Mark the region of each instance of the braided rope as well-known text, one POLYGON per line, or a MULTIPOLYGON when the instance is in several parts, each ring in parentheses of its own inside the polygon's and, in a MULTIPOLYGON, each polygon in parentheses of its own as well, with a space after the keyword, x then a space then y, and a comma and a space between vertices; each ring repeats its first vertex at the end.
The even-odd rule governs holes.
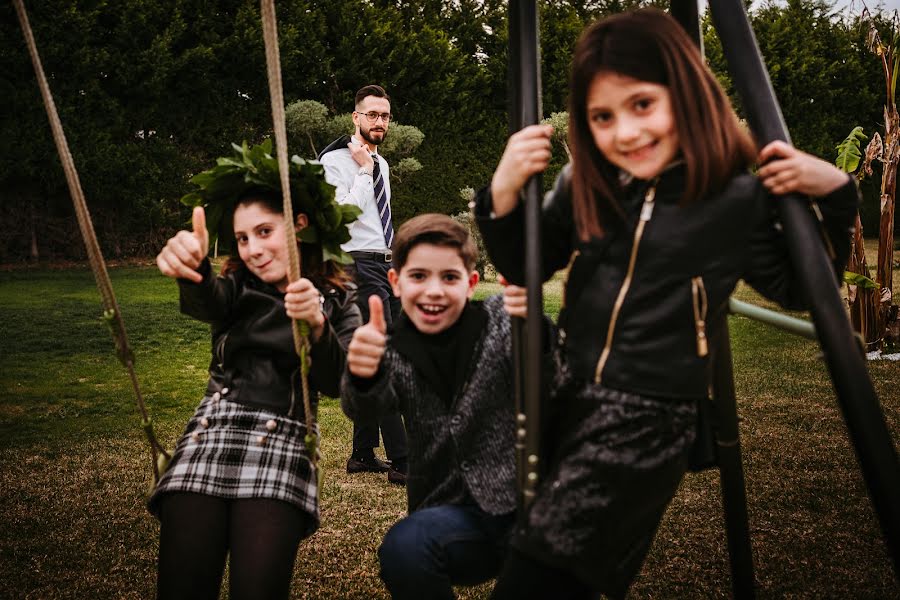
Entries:
POLYGON ((155 436, 134 369, 134 357, 129 345, 125 327, 99 245, 75 166, 37 49, 33 33, 22 0, 14 0, 14 4, 36 74, 40 90, 50 124, 54 141, 60 157, 75 210, 81 234, 85 244, 91 268, 101 297, 104 310, 103 319, 110 328, 116 347, 117 356, 127 370, 136 398, 136 402, 142 418, 142 425, 151 448, 154 476, 154 481, 158 481, 170 457, 155 436))
MULTIPOLYGON (((277 158, 283 196, 283 208, 289 264, 289 281, 294 282, 300 278, 300 254, 294 229, 293 214, 290 191, 287 150, 285 116, 276 18, 274 0, 261 0, 261 12, 266 55, 267 71, 272 109, 277 158)), ((318 441, 314 429, 314 420, 311 406, 308 380, 309 362, 309 327, 307 323, 294 320, 292 324, 295 349, 300 358, 303 401, 307 431, 305 441, 314 472, 318 473, 318 441)))

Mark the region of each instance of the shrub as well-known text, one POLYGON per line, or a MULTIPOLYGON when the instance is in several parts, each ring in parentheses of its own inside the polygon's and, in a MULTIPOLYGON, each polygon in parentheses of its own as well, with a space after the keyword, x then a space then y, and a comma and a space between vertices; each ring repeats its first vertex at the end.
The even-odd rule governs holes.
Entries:
MULTIPOLYGON (((496 280, 496 270, 490 261, 481 235, 471 211, 464 211, 451 216, 454 220, 466 227, 475 242, 478 249, 478 259, 475 267, 479 274, 482 280, 491 281, 496 280)), ((467 205, 474 200, 475 191, 471 188, 467 187, 460 190, 460 196, 467 205)))

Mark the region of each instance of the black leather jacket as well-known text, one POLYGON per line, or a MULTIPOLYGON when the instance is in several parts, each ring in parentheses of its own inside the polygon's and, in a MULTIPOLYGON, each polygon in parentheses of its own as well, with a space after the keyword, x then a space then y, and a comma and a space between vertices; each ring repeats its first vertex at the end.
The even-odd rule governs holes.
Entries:
MULTIPOLYGON (((244 269, 219 277, 214 277, 208 260, 198 269, 205 278, 201 284, 179 279, 181 312, 211 325, 213 354, 209 369, 210 377, 206 394, 221 393, 226 387, 228 399, 299 419, 304 417, 298 358, 294 349, 291 322, 285 312, 284 295, 244 269)), ((310 391, 314 403, 318 392, 335 397, 339 394, 340 379, 346 360, 346 350, 354 330, 361 324, 361 314, 355 302, 355 287, 350 284, 345 291, 332 288, 322 290, 326 322, 323 334, 311 347, 310 391)))
MULTIPOLYGON (((718 330, 725 321, 728 298, 741 278, 767 297, 789 308, 804 309, 805 297, 792 272, 782 231, 776 220, 774 203, 757 178, 749 173, 736 174, 723 191, 687 207, 677 205, 684 188, 684 166, 674 166, 662 174, 656 184, 652 210, 640 236, 636 235, 650 183, 638 180, 626 187, 625 221, 607 224, 604 236, 583 242, 577 236, 572 215, 569 168, 564 169, 542 207, 541 236, 544 279, 571 263, 559 325, 566 344, 566 356, 574 377, 635 393, 666 398, 697 398, 707 395, 708 339, 717 339, 718 330), (629 261, 636 246, 636 257, 629 277, 629 261)), ((480 190, 475 209, 487 249, 496 267, 513 283, 524 283, 524 211, 519 207, 511 214, 492 220, 490 188, 480 190)), ((825 230, 836 253, 833 266, 840 274, 849 255, 849 237, 859 200, 857 185, 851 177, 846 184, 819 202, 825 230)))

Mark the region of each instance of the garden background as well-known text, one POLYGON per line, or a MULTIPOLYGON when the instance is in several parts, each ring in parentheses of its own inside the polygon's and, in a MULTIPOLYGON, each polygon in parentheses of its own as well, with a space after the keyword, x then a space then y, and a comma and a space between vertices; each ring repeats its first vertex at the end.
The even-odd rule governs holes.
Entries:
MULTIPOLYGON (((189 188, 187 180, 244 139, 255 144, 271 134, 271 118, 258 2, 251 0, 46 0, 28 3, 32 27, 105 255, 110 258, 153 256, 172 232, 187 222, 188 212, 177 201, 189 188)), ((507 126, 507 8, 503 0, 284 0, 277 3, 285 102, 318 101, 335 117, 351 112, 355 90, 368 83, 380 83, 390 92, 396 124, 413 125, 425 135, 415 154, 423 168, 394 183, 392 206, 397 226, 412 215, 431 211, 455 214, 466 209, 460 188, 479 188, 487 182, 505 141, 507 126)), ((834 14, 822 0, 794 0, 755 7, 750 16, 795 146, 834 161, 836 145, 858 124, 870 138, 883 122, 884 85, 880 62, 866 47, 867 24, 846 10, 834 14)), ((74 222, 71 203, 26 49, 11 3, 0 4, 0 213, 0 262, 81 259, 86 255, 74 222)), ((642 3, 634 0, 542 0, 540 4, 543 113, 548 116, 565 110, 568 62, 579 31, 596 17, 642 3)), ((733 89, 715 32, 704 18, 704 43, 709 64, 729 91, 733 89)), ((863 223, 867 232, 877 232, 879 171, 864 183, 863 223)), ((291 152, 310 158, 310 142, 295 134, 289 145, 291 152)), ((545 183, 549 187, 566 154, 559 148, 545 183)), ((888 19, 880 19, 887 38, 888 19)), ((331 139, 318 139, 319 149, 331 139)))
MULTIPOLYGON (((147 598, 153 596, 158 525, 142 507, 152 473, 130 388, 100 317, 99 305, 33 74, 11 4, 0 6, 0 223, 0 553, 0 598, 147 598)), ((178 314, 176 286, 156 272, 151 260, 166 238, 189 219, 179 200, 191 175, 207 167, 235 141, 258 142, 272 133, 258 4, 251 0, 42 0, 29 6, 31 22, 82 181, 137 358, 138 373, 162 441, 171 448, 196 404, 205 381, 210 343, 206 327, 178 314)), ((426 210, 456 214, 466 209, 462 188, 478 188, 488 180, 506 138, 506 3, 498 0, 286 0, 277 2, 286 100, 320 101, 334 118, 350 112, 354 90, 372 81, 388 88, 398 123, 417 127, 425 136, 415 155, 424 167, 393 184, 396 223, 426 210)), ((759 598, 900 598, 900 592, 817 346, 736 316, 730 319, 759 598)), ((785 4, 758 4, 750 15, 795 145, 832 160, 835 146, 857 124, 869 134, 880 129, 884 85, 880 62, 865 47, 867 27, 848 12, 835 13, 818 0, 793 0, 785 4)), ((405 512, 405 492, 375 475, 349 476, 343 472, 351 430, 335 399, 321 402, 325 471, 322 530, 301 546, 292 590, 295 598, 385 598, 374 551, 385 530, 405 512)), ((730 582, 717 473, 688 475, 667 515, 632 595, 636 598, 729 597, 730 582)), ((638 1, 540 2, 544 114, 565 111, 566 70, 575 39, 585 23, 638 1)), ((899 363, 871 362, 870 372, 895 440, 900 438, 899 363)), ((864 182, 863 222, 867 231, 877 232, 879 172, 864 182)), ((731 90, 718 39, 704 20, 706 57, 726 88, 731 90)), ((546 311, 555 315, 560 305, 560 280, 545 287, 546 311)), ((291 151, 309 157, 309 143, 295 135, 291 151)), ((488 585, 461 593, 462 598, 487 598, 488 585)), ((498 290, 491 282, 480 285, 479 296, 498 290)), ((560 149, 550 171, 559 170, 565 158, 560 149)), ((738 298, 761 300, 742 288, 738 298)))

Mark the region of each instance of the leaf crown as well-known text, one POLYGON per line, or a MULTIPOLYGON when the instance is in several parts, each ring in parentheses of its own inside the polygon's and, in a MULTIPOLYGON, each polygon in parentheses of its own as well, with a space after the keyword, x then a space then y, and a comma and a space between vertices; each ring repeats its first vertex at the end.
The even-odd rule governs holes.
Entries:
MULTIPOLYGON (((220 249, 229 250, 233 247, 234 237, 232 226, 235 201, 254 189, 281 191, 278 163, 272 152, 272 140, 267 138, 261 144, 250 147, 245 140, 241 146, 233 144, 234 156, 217 158, 215 167, 197 174, 189 180, 200 188, 183 196, 180 201, 189 207, 204 206, 206 213, 206 221, 211 243, 218 241, 220 249)), ((289 162, 289 177, 294 213, 302 212, 308 216, 309 225, 296 233, 299 241, 321 246, 323 262, 330 260, 340 264, 350 264, 354 259, 340 247, 350 239, 349 226, 361 212, 357 206, 339 204, 336 200, 334 187, 325 181, 324 168, 318 161, 306 160, 294 155, 289 162)))

